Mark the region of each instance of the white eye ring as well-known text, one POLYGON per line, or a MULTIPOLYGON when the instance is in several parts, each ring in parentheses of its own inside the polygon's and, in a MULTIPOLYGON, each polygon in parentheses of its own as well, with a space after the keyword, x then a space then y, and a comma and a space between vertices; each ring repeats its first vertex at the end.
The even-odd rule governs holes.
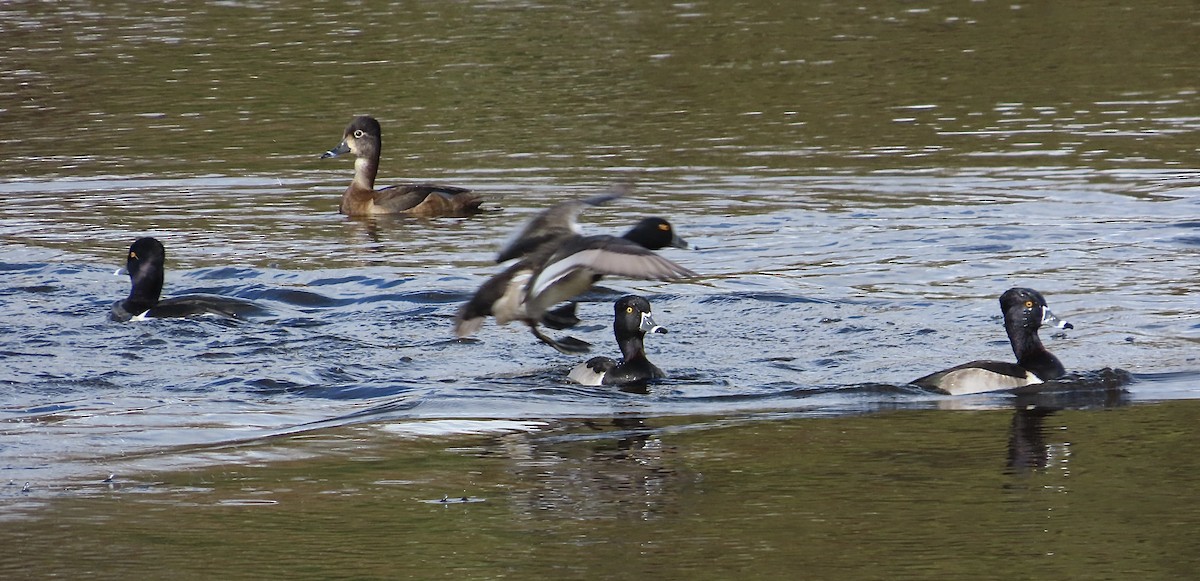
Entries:
POLYGON ((363 137, 364 133, 364 131, 360 129, 361 130, 355 130, 354 135, 355 138, 359 138, 363 137))

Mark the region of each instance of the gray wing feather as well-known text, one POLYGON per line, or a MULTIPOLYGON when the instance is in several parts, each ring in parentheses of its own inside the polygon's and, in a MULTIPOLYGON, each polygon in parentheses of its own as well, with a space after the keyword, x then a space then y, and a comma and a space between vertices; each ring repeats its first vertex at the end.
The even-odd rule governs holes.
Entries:
POLYGON ((649 280, 672 280, 697 276, 696 273, 650 251, 632 245, 615 248, 595 248, 576 252, 561 260, 551 262, 537 276, 530 287, 529 294, 539 295, 562 279, 583 268, 597 274, 649 280))
POLYGON ((601 205, 624 195, 626 190, 618 190, 613 193, 596 196, 581 200, 571 200, 560 202, 543 211, 529 221, 509 240, 498 254, 496 262, 502 262, 523 256, 551 240, 579 234, 580 230, 577 221, 578 217, 586 207, 601 205))

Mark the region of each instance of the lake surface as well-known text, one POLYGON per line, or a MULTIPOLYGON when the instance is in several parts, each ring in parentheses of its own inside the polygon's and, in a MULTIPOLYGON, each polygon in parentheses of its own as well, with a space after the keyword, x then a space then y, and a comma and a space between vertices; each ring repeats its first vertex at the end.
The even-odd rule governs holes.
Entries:
POLYGON ((1200 48, 1194 2, 1137 4, 946 2, 858 5, 753 1, 716 3, 320 2, 16 2, 0 6, 0 533, 4 578, 679 578, 1189 578, 1197 569, 1200 366, 1200 48), (647 296, 667 334, 647 338, 649 357, 671 377, 640 394, 570 385, 564 375, 579 360, 542 346, 520 325, 488 325, 471 341, 452 339, 453 312, 492 273, 495 250, 522 222, 558 200, 599 194, 628 180, 633 194, 581 216, 585 232, 619 234, 643 216, 666 216, 694 248, 660 252, 702 276, 670 284, 609 279, 583 299, 576 335, 613 357, 612 301, 628 292, 647 296), (1011 286, 1035 287, 1074 329, 1042 335, 1073 376, 1045 394, 947 397, 907 388, 909 380, 970 359, 1011 359, 996 298, 1011 286), (466 219, 348 219, 335 211, 353 164, 320 158, 355 114, 379 117, 385 134, 380 183, 432 180, 476 189, 492 211, 466 219), (135 237, 158 236, 168 249, 166 296, 203 292, 251 299, 271 312, 251 320, 195 319, 118 324, 107 320, 110 304, 128 293, 128 277, 113 275, 135 237))

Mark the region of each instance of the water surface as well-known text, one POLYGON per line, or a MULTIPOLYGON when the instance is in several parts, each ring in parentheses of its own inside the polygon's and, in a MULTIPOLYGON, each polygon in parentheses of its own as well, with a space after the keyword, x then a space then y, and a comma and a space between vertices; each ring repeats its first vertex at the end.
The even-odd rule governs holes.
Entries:
POLYGON ((654 573, 667 578, 780 577, 802 568, 818 577, 1177 577, 1194 565, 1192 492, 1194 402, 1199 392, 1200 131, 1195 6, 1185 1, 1146 6, 932 2, 873 6, 749 1, 641 4, 181 2, 152 6, 119 2, 7 3, 0 12, 0 503, 9 572, 101 576, 356 576, 589 578, 654 573), (493 272, 496 247, 526 219, 559 199, 594 195, 628 179, 633 195, 582 216, 586 232, 619 233, 645 215, 667 216, 694 248, 662 253, 703 275, 672 285, 612 279, 584 298, 577 335, 612 356, 611 302, 624 293, 646 294, 669 335, 650 337, 649 354, 672 377, 641 394, 571 386, 563 377, 577 359, 542 347, 523 328, 487 326, 472 342, 451 340, 452 313, 493 272), (1034 286, 1075 329, 1042 337, 1077 377, 1061 391, 1025 401, 1003 393, 953 399, 904 387, 910 379, 974 358, 1010 359, 995 297, 1011 286, 1034 286), (351 162, 319 159, 354 114, 374 114, 385 128, 381 181, 434 180, 483 191, 493 211, 467 219, 348 219, 335 213, 351 162), (250 320, 108 322, 109 305, 128 292, 128 279, 113 274, 133 238, 156 235, 168 247, 167 295, 211 292, 255 300, 271 314, 250 320))

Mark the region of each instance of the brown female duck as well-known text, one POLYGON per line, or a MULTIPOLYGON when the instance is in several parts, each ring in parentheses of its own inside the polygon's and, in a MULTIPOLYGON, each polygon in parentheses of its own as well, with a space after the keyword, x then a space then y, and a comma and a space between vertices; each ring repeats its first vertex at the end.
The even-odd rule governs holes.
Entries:
POLYGON ((321 158, 330 158, 349 152, 356 156, 354 178, 344 194, 339 209, 340 213, 352 216, 379 214, 403 214, 426 217, 441 216, 465 216, 478 212, 482 201, 481 197, 464 188, 432 184, 403 184, 376 190, 374 186, 381 154, 381 128, 377 120, 367 115, 355 118, 346 128, 341 143, 323 154, 321 158))

